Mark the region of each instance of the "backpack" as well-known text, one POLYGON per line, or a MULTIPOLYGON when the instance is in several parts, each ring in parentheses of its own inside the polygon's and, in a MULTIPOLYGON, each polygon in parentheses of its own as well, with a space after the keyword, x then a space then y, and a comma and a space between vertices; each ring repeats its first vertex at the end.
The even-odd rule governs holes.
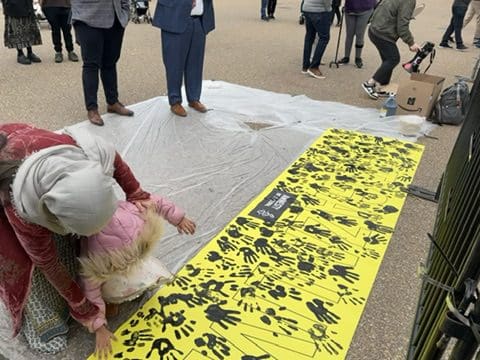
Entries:
POLYGON ((470 100, 470 95, 469 88, 466 82, 461 79, 454 84, 444 89, 434 108, 432 115, 432 123, 458 125, 464 121, 470 100))

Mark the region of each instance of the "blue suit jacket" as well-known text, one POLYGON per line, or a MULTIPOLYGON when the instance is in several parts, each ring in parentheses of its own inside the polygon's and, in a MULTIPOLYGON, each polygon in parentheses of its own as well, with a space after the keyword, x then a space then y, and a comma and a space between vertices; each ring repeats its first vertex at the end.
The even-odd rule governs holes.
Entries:
MULTIPOLYGON (((182 33, 186 30, 192 9, 192 0, 158 0, 152 23, 154 26, 166 31, 174 33, 182 33)), ((204 4, 204 12, 202 18, 202 24, 205 34, 207 34, 215 28, 215 24, 213 4, 213 0, 203 0, 204 4)))

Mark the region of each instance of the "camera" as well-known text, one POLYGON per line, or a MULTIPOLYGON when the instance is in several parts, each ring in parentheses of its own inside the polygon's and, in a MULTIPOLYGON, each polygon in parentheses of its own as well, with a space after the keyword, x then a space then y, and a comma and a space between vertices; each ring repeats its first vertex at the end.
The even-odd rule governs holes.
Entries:
POLYGON ((430 64, 432 63, 435 55, 435 44, 431 42, 425 42, 422 46, 420 50, 416 53, 412 60, 402 65, 405 70, 410 73, 416 73, 420 72, 419 69, 420 65, 425 58, 430 55, 430 64))

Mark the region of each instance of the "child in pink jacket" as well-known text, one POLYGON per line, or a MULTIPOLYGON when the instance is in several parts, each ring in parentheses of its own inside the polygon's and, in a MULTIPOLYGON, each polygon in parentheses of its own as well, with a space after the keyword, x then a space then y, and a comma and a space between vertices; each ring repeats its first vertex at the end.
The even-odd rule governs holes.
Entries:
POLYGON ((99 307, 99 314, 88 327, 91 333, 106 325, 105 308, 105 303, 117 304, 134 299, 150 288, 166 282, 171 279, 172 275, 162 263, 150 254, 156 242, 160 239, 162 232, 162 217, 178 229, 179 233, 193 234, 195 230, 195 224, 185 216, 184 211, 177 207, 171 202, 159 196, 151 195, 151 201, 145 210, 127 201, 119 201, 117 209, 109 223, 98 233, 81 242, 81 252, 79 260, 81 265, 80 276, 80 285, 88 299, 99 307))

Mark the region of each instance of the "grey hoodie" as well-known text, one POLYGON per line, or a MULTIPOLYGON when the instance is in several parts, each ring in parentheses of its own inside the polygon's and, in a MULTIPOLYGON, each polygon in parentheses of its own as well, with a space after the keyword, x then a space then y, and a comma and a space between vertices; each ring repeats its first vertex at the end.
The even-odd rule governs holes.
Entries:
POLYGON ((331 4, 331 0, 304 0, 303 6, 302 9, 303 12, 311 12, 315 13, 326 12, 331 12, 332 10, 331 4))

